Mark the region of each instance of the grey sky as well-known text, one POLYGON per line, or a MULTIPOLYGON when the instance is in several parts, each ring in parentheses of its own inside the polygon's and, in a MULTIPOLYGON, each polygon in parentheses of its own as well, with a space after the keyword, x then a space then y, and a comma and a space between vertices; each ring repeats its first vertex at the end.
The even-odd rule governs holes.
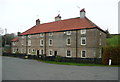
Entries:
POLYGON ((80 9, 85 8, 86 12, 86 16, 92 21, 104 30, 108 28, 111 34, 112 33, 118 33, 118 1, 120 0, 0 0, 0 28, 4 28, 3 29, 7 28, 7 32, 10 33, 14 33, 19 32, 17 31, 23 32, 35 25, 35 21, 38 17, 41 21, 41 23, 45 23, 54 21, 54 17, 58 15, 58 14, 60 10, 60 14, 62 17, 62 19, 66 19, 78 17, 80 16, 80 12, 79 14, 80 9), (80 8, 77 7, 79 6, 80 8))

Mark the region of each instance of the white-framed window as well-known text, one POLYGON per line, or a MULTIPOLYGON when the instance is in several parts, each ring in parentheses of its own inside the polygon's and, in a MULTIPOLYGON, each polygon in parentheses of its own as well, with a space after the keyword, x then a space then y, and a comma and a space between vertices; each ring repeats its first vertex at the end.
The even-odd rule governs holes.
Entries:
POLYGON ((49 49, 49 56, 52 56, 53 54, 53 50, 51 49, 49 49))
POLYGON ((66 44, 69 45, 71 45, 71 38, 67 38, 66 40, 66 44))
POLYGON ((12 45, 16 45, 16 42, 12 42, 12 45))
POLYGON ((40 37, 44 37, 44 33, 40 33, 40 37))
POLYGON ((71 57, 72 55, 72 54, 70 50, 67 50, 66 53, 66 57, 71 57))
POLYGON ((31 49, 28 49, 28 54, 31 54, 31 49))
POLYGON ((31 35, 28 35, 28 38, 31 38, 31 35))
POLYGON ((40 41, 40 46, 44 46, 44 40, 42 38, 40 41))
POLYGON ((101 45, 101 37, 99 40, 99 45, 101 45))
POLYGON ((35 49, 32 49, 32 52, 35 52, 35 49))
POLYGON ((81 45, 86 45, 86 37, 81 37, 81 45))
POLYGON ((53 32, 51 32, 50 31, 49 36, 53 36, 53 32))
POLYGON ((44 50, 40 50, 40 54, 43 55, 44 54, 44 50))
POLYGON ((21 38, 25 38, 25 36, 21 36, 21 38))
POLYGON ((53 44, 53 40, 51 39, 49 39, 49 46, 52 46, 53 44))
POLYGON ((12 52, 15 53, 15 48, 14 49, 13 47, 12 52))
POLYGON ((24 41, 22 39, 21 44, 22 45, 24 45, 24 41))
POLYGON ((102 49, 100 49, 99 54, 99 58, 103 57, 102 56, 102 49))
POLYGON ((86 58, 86 50, 82 50, 81 53, 81 58, 86 58))
POLYGON ((28 46, 31 46, 31 40, 28 40, 28 46))
POLYGON ((86 34, 86 29, 82 29, 81 32, 81 34, 86 34))
POLYGON ((71 31, 66 31, 66 35, 71 35, 71 31))

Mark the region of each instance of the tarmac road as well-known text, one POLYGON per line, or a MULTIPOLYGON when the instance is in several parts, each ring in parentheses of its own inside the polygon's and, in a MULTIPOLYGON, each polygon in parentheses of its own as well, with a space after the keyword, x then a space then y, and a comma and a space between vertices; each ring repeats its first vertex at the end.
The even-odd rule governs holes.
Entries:
POLYGON ((63 65, 49 64, 36 61, 37 60, 24 59, 9 57, 2 57, 2 62, 3 66, 2 71, 2 80, 118 80, 118 67, 104 67, 88 66, 75 66, 63 65))

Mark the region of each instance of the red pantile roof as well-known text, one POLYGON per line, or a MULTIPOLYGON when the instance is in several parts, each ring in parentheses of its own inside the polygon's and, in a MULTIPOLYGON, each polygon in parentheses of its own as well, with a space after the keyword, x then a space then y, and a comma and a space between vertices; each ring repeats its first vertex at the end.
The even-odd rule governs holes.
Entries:
POLYGON ((14 42, 18 41, 18 37, 15 38, 10 41, 14 42))
POLYGON ((53 22, 47 23, 42 24, 34 26, 26 31, 20 34, 20 35, 24 35, 33 34, 47 32, 61 31, 68 30, 80 29, 89 28, 94 28, 98 26, 96 25, 87 18, 86 17, 84 18, 76 17, 78 18, 75 18, 63 20, 53 22))

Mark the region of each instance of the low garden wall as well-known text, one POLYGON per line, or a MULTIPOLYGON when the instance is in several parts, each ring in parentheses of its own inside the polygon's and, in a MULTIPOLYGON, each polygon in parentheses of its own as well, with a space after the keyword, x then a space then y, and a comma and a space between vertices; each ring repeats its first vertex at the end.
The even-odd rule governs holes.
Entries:
POLYGON ((27 55, 28 60, 29 59, 35 59, 39 60, 52 61, 61 62, 65 62, 78 63, 91 63, 98 64, 102 64, 102 59, 100 58, 71 58, 56 56, 57 57, 53 56, 37 56, 33 55, 19 54, 13 54, 7 53, 3 53, 3 56, 10 56, 15 57, 24 58, 25 59, 27 55))

